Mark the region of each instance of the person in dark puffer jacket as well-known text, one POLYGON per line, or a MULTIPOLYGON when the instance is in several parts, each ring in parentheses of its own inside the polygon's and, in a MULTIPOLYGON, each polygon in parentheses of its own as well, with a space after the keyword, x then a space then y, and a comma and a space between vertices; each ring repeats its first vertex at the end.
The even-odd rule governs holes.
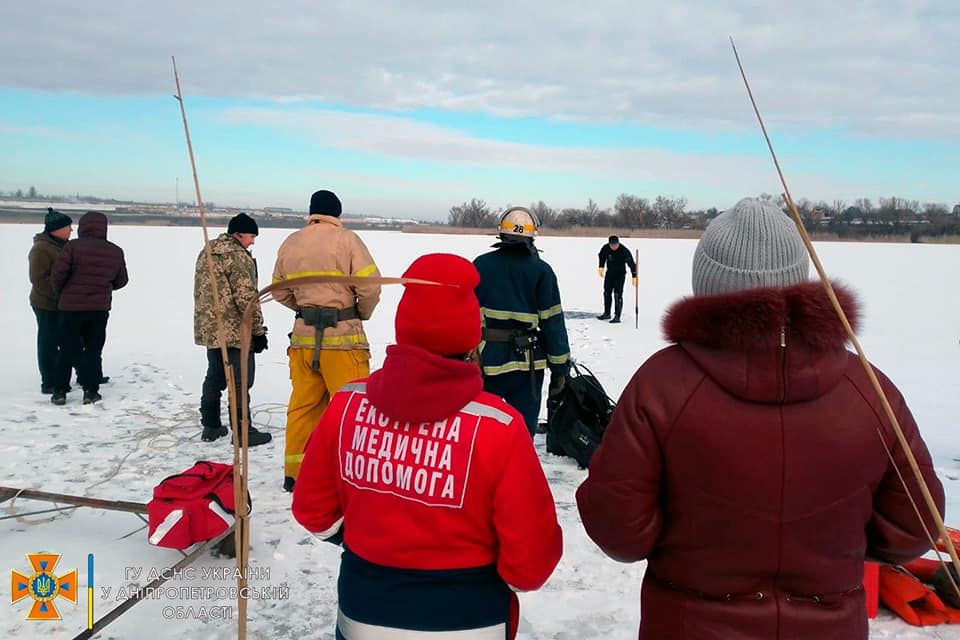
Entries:
POLYGON ((106 327, 112 300, 112 292, 127 285, 128 276, 122 248, 106 240, 108 222, 105 214, 90 211, 79 219, 78 238, 67 243, 51 272, 50 283, 59 298, 60 322, 62 341, 52 402, 59 405, 65 404, 72 362, 79 358, 83 391, 83 403, 89 404, 100 400, 99 387, 102 376, 102 352, 106 337, 106 327))
MULTIPOLYGON (((859 358, 844 347, 848 336, 820 283, 806 281, 810 262, 795 224, 773 204, 745 198, 711 222, 698 244, 693 263, 693 297, 676 302, 662 324, 670 345, 648 358, 627 385, 576 497, 585 531, 609 557, 625 563, 647 559, 641 592, 640 640, 762 640, 864 640, 869 636, 863 582, 866 557, 898 564, 923 554, 930 546, 924 530, 935 531, 933 517, 925 505, 903 449, 859 358), (918 502, 923 522, 906 492, 918 502)), ((901 393, 885 375, 874 369, 938 510, 943 514, 944 492, 923 439, 901 393)), ((857 303, 848 289, 834 288, 852 326, 857 322, 857 303)))

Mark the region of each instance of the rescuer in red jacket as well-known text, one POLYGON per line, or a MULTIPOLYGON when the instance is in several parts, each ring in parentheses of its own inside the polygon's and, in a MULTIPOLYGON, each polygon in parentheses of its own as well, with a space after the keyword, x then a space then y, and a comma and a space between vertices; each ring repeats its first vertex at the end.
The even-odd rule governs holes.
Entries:
POLYGON ((321 539, 343 543, 338 592, 337 636, 351 640, 382 637, 388 630, 460 632, 458 638, 514 637, 519 605, 513 590, 537 590, 548 579, 561 557, 562 543, 553 498, 521 415, 500 398, 482 391, 483 381, 476 357, 481 334, 480 310, 474 291, 480 277, 471 262, 450 254, 430 254, 417 259, 403 276, 443 283, 439 285, 407 284, 396 313, 396 344, 388 347, 384 365, 367 379, 349 384, 334 396, 310 440, 293 497, 294 518, 321 539))

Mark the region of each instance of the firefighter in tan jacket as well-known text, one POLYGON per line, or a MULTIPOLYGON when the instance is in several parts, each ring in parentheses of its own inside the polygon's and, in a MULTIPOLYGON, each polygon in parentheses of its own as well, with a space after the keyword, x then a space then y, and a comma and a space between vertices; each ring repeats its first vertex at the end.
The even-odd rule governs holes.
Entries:
MULTIPOLYGON (((284 488, 290 492, 299 473, 307 441, 333 395, 348 382, 369 376, 370 351, 361 322, 370 318, 380 298, 381 285, 356 286, 332 284, 311 284, 274 291, 274 299, 297 312, 288 352, 292 391, 287 411, 284 469, 284 488)), ((273 275, 274 282, 319 275, 346 275, 358 277, 378 277, 380 273, 366 246, 355 233, 343 227, 339 217, 342 210, 340 200, 331 191, 321 190, 312 195, 307 226, 290 235, 279 248, 273 275)))

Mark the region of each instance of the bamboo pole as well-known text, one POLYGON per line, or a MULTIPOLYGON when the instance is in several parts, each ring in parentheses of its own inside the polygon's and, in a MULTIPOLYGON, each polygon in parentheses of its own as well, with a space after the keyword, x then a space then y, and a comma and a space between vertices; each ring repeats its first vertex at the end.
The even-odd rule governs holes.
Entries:
MULTIPOLYGON (((216 320, 218 340, 227 386, 229 402, 231 427, 233 432, 234 454, 233 468, 234 480, 235 515, 235 531, 236 559, 238 571, 238 640, 246 640, 247 605, 245 594, 246 576, 247 572, 246 537, 248 507, 247 498, 247 475, 246 471, 247 437, 246 430, 238 430, 237 402, 233 372, 230 366, 218 286, 211 252, 204 203, 201 193, 196 166, 175 58, 171 56, 177 93, 173 96, 179 103, 193 177, 204 243, 204 254, 211 285, 211 292, 216 320), (243 466, 239 465, 241 457, 239 454, 242 449, 243 466)), ((249 335, 246 342, 249 346, 249 335)))
MULTIPOLYGON (((850 340, 869 379, 881 402, 884 413, 893 428, 897 438, 920 489, 925 503, 936 525, 940 537, 947 549, 955 569, 960 569, 960 560, 937 507, 906 439, 901 426, 851 325, 839 301, 809 236, 793 200, 777 157, 753 95, 733 38, 729 38, 742 79, 772 158, 783 189, 783 196, 795 224, 814 265, 826 293, 850 340)), ((932 548, 936 551, 936 545, 914 503, 920 522, 926 533, 932 548)), ((948 578, 960 596, 960 589, 947 569, 948 578)), ((913 503, 913 498, 901 474, 905 492, 913 503)), ((888 454, 893 462, 892 452, 887 448, 888 454)))

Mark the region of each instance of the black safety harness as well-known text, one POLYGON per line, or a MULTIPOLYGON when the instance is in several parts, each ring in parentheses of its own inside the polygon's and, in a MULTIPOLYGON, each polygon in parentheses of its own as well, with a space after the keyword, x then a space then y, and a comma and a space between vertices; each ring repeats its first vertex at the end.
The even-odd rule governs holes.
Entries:
POLYGON ((356 307, 341 309, 330 307, 302 307, 296 313, 295 317, 303 319, 306 325, 314 327, 315 331, 315 342, 313 350, 313 357, 311 363, 311 370, 319 371, 319 354, 321 347, 322 339, 325 329, 335 327, 339 321, 359 319, 359 314, 356 307))

